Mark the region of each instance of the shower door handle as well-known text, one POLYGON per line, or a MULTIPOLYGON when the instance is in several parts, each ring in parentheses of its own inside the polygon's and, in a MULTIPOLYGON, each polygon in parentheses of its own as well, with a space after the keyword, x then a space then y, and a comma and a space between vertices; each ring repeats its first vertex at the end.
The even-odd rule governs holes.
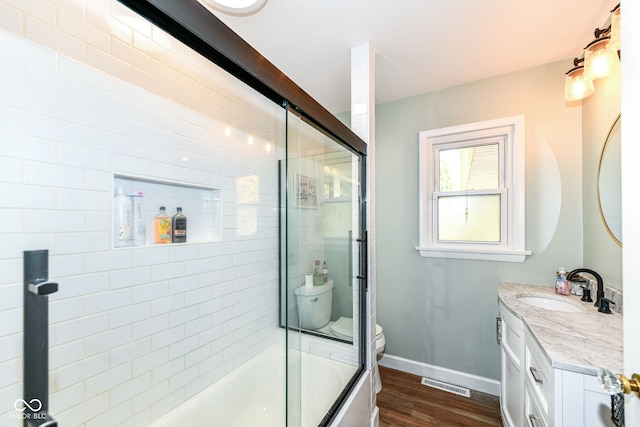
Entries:
POLYGON ((369 290, 368 289, 368 282, 366 273, 368 268, 368 232, 364 230, 363 238, 356 239, 357 242, 361 243, 360 248, 360 265, 359 267, 360 273, 355 277, 363 282, 365 291, 369 290))
POLYGON ((49 415, 48 352, 48 296, 58 290, 58 283, 48 282, 48 250, 37 250, 35 251, 24 251, 23 256, 24 263, 23 278, 23 377, 23 401, 25 405, 23 412, 24 427, 56 427, 58 422, 49 415))
POLYGON ((58 288, 58 283, 48 282, 50 283, 41 283, 37 284, 29 283, 28 288, 29 292, 38 295, 46 295, 57 292, 58 288))

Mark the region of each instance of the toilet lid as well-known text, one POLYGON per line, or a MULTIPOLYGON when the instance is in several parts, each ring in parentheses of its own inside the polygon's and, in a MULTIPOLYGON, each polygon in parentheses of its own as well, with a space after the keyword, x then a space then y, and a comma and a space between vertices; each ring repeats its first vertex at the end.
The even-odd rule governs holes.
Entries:
MULTIPOLYGON (((341 317, 335 322, 331 325, 331 330, 340 336, 351 338, 353 337, 353 319, 351 318, 341 317)), ((376 324, 376 339, 379 339, 383 333, 383 329, 380 325, 376 324)))

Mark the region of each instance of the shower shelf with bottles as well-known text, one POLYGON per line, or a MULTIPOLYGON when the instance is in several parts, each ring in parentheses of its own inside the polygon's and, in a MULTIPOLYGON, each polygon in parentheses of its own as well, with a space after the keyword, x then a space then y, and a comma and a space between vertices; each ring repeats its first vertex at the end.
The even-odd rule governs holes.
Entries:
MULTIPOLYGON (((125 195, 137 195, 142 203, 145 233, 144 244, 140 241, 135 245, 131 244, 124 247, 145 247, 156 246, 154 235, 154 219, 159 212, 161 206, 166 207, 166 212, 169 217, 173 216, 180 206, 187 219, 187 243, 202 243, 223 241, 222 219, 223 215, 222 196, 222 190, 216 187, 187 182, 161 179, 126 174, 114 173, 112 195, 115 196, 119 188, 123 189, 125 195)), ((117 244, 115 219, 116 213, 116 199, 112 197, 111 209, 112 247, 123 247, 117 244)), ((135 200, 136 196, 131 199, 135 200)))

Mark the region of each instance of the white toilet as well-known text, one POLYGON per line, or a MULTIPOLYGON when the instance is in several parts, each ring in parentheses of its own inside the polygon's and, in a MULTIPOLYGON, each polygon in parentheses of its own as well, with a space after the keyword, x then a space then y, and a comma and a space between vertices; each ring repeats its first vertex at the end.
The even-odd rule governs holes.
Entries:
MULTIPOLYGON (((335 336, 349 340, 353 340, 353 318, 342 317, 331 325, 331 331, 335 336)), ((376 324, 375 332, 376 354, 378 361, 382 356, 386 346, 386 342, 382 327, 380 325, 376 324)), ((382 388, 382 385, 379 373, 377 360, 374 366, 374 376, 376 393, 380 392, 382 388)))
MULTIPOLYGON (((326 326, 330 320, 332 308, 332 297, 333 281, 329 280, 326 284, 309 288, 302 286, 295 289, 297 303, 301 329, 317 330, 326 326)), ((341 317, 328 327, 330 333, 336 337, 351 341, 353 340, 353 319, 348 317, 341 317)), ((376 345, 376 354, 378 361, 382 356, 386 346, 386 342, 382 327, 376 323, 376 335, 375 339, 376 345)), ((375 370, 374 375, 376 393, 379 393, 382 387, 377 362, 373 365, 375 370)))

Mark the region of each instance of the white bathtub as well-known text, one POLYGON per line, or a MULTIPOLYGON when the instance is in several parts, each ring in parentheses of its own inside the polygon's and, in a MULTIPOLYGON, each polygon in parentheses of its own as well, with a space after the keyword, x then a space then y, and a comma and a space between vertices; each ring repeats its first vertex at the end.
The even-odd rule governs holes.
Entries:
MULTIPOLYGON (((180 427, 184 425, 222 427, 285 427, 285 349, 278 345, 273 345, 195 396, 169 412, 150 425, 154 427, 180 427)), ((299 374, 302 381, 293 383, 301 385, 300 413, 303 427, 318 425, 355 372, 358 367, 306 353, 300 353, 301 363, 297 363, 295 354, 290 355, 293 360, 290 375, 295 376, 299 374)), ((291 386, 290 392, 298 396, 296 388, 291 386)))

